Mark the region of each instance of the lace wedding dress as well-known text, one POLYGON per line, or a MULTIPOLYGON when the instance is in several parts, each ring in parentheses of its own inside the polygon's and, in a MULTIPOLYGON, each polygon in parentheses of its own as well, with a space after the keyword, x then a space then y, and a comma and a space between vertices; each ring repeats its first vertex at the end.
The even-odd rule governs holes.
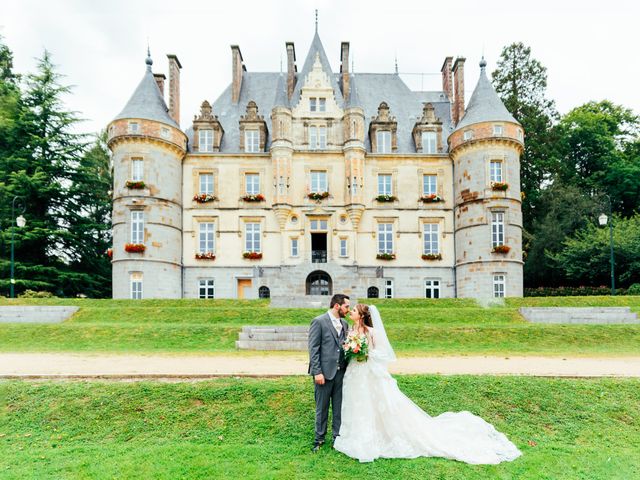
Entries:
POLYGON ((340 433, 334 444, 335 449, 362 462, 370 462, 377 458, 393 458, 442 457, 472 464, 495 464, 516 459, 521 453, 515 445, 483 419, 467 411, 445 413, 432 418, 401 392, 392 376, 388 373, 387 363, 394 360, 395 356, 387 338, 377 308, 370 306, 374 327, 370 329, 375 347, 370 349, 368 362, 351 361, 345 373, 343 385, 342 418, 340 433))

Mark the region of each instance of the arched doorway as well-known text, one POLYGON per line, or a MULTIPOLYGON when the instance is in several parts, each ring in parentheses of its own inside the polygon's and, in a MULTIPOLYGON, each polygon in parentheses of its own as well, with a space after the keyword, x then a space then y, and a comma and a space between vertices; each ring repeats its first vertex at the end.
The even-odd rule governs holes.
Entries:
POLYGON ((265 286, 261 286, 258 291, 259 297, 259 298, 266 299, 270 298, 270 290, 269 288, 265 286))
POLYGON ((367 289, 367 298, 379 298, 379 290, 377 287, 373 286, 367 289))
POLYGON ((323 271, 318 270, 309 274, 306 280, 306 294, 309 295, 327 295, 327 296, 332 294, 332 282, 331 278, 327 273, 323 271))

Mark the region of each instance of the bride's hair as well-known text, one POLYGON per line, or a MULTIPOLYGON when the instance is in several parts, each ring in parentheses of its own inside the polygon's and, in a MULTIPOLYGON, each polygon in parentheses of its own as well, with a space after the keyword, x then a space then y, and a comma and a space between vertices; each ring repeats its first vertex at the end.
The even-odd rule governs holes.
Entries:
POLYGON ((369 328, 373 328, 373 325, 371 316, 368 305, 362 304, 357 304, 356 309, 360 315, 362 319, 363 324, 367 327, 369 328))

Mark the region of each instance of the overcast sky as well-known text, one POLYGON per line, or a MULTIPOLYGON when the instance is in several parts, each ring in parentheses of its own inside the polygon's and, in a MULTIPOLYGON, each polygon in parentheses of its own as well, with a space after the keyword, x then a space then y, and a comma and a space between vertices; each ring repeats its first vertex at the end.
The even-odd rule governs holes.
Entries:
MULTIPOLYGON (((608 99, 640 112, 638 47, 639 41, 640 2, 633 0, 585 1, 540 0, 527 2, 399 0, 387 1, 307 0, 271 1, 261 0, 218 1, 112 0, 98 2, 82 0, 0 0, 0 33, 13 52, 16 73, 32 72, 45 47, 51 52, 66 84, 74 85, 73 95, 67 98, 67 105, 86 119, 81 129, 88 132, 101 130, 123 108, 144 73, 148 38, 156 72, 167 73, 166 53, 176 54, 181 62, 181 126, 187 128, 203 99, 214 101, 231 81, 231 44, 239 44, 248 71, 280 71, 281 59, 286 69, 285 41, 295 41, 298 68, 301 68, 314 32, 314 9, 319 9, 319 32, 334 72, 339 70, 340 41, 349 41, 356 72, 393 72, 396 55, 400 73, 439 73, 445 56, 466 56, 466 98, 468 102, 479 75, 478 61, 484 51, 490 73, 495 67, 502 47, 518 40, 531 47, 533 56, 548 68, 548 97, 554 99, 561 114, 587 101, 608 99)), ((402 75, 412 89, 441 90, 440 75, 402 75)))

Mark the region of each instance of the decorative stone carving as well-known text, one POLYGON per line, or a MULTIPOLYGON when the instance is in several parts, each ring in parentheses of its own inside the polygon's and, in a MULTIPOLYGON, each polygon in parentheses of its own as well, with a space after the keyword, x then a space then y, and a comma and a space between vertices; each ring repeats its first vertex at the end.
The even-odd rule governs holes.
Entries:
POLYGON ((390 114, 390 109, 387 103, 383 101, 380 104, 378 108, 378 114, 376 117, 372 117, 369 128, 369 135, 372 151, 374 153, 378 152, 377 137, 377 132, 382 131, 389 131, 391 134, 391 152, 397 152, 397 122, 395 117, 390 114))
POLYGON ((417 153, 426 153, 423 145, 422 144, 422 134, 425 132, 436 132, 436 153, 442 153, 443 149, 442 140, 442 122, 435 114, 435 109, 431 103, 424 103, 423 113, 421 118, 415 123, 412 133, 414 140, 417 153))
POLYGON ((208 129, 213 130, 213 145, 212 152, 219 152, 222 137, 224 134, 224 130, 216 115, 213 112, 212 106, 206 100, 202 102, 200 109, 200 115, 195 115, 193 120, 194 142, 194 151, 200 151, 199 140, 199 131, 208 129))
POLYGON ((246 114, 240 117, 239 124, 240 137, 239 141, 240 143, 239 147, 242 152, 246 152, 245 137, 245 132, 251 130, 255 130, 259 132, 259 151, 264 152, 265 150, 267 134, 267 129, 265 120, 263 115, 258 115, 258 107, 254 100, 248 102, 246 109, 246 114))

